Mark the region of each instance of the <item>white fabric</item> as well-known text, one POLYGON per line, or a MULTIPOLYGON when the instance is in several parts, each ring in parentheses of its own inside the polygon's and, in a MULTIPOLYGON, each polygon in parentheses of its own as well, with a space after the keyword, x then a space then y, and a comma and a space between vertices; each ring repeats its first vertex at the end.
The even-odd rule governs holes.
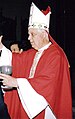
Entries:
POLYGON ((44 98, 35 91, 27 80, 22 78, 18 78, 17 80, 19 88, 18 89, 19 96, 21 100, 21 102, 24 108, 30 119, 34 118, 34 117, 40 113, 40 112, 46 108, 48 104, 44 98))
POLYGON ((36 52, 32 66, 30 70, 29 78, 33 78, 35 73, 36 67, 39 61, 39 60, 43 53, 43 51, 47 49, 51 44, 51 42, 48 43, 48 44, 38 50, 38 52, 36 52))
POLYGON ((29 78, 33 78, 35 73, 36 67, 41 56, 43 52, 44 51, 39 51, 41 52, 36 52, 32 66, 30 70, 30 73, 29 78))
POLYGON ((32 2, 30 12, 29 24, 29 28, 30 27, 34 28, 32 27, 37 28, 44 29, 48 31, 49 31, 49 29, 50 17, 51 11, 48 11, 50 12, 46 15, 45 15, 38 9, 36 5, 32 2))
MULTIPOLYGON (((7 65, 11 66, 12 64, 11 65, 12 59, 12 54, 10 50, 3 45, 2 49, 1 48, 0 50, 2 50, 2 51, 0 58, 0 66, 4 66, 7 65)), ((4 94, 6 92, 2 89, 8 87, 6 86, 1 85, 1 87, 4 94)))
POLYGON ((18 92, 22 105, 30 119, 34 118, 36 116, 42 111, 45 109, 46 109, 45 115, 45 119, 56 119, 56 118, 53 113, 51 109, 49 107, 47 102, 44 97, 40 95, 35 91, 27 80, 27 79, 22 78, 18 78, 17 80, 19 88, 17 88, 18 92))
POLYGON ((12 55, 12 54, 10 50, 8 49, 3 45, 3 48, 1 49, 0 50, 2 50, 1 56, 0 59, 0 66, 6 65, 10 65, 11 67, 12 55))
POLYGON ((56 119, 56 118, 49 106, 47 106, 47 108, 45 110, 45 118, 43 119, 56 119))

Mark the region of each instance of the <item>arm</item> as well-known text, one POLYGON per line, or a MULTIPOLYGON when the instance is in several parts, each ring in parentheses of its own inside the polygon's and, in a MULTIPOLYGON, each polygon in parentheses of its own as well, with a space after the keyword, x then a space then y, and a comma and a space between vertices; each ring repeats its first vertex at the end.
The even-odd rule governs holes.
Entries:
MULTIPOLYGON (((30 118, 32 118, 39 114, 39 113, 45 109, 48 105, 48 104, 44 97, 40 95, 34 90, 30 84, 27 79, 21 78, 17 79, 7 75, 3 74, 2 75, 1 73, 0 78, 4 79, 3 82, 4 85, 13 86, 11 87, 16 87, 18 91, 19 96, 21 100, 21 102, 23 106, 23 107, 27 113, 30 118)), ((51 110, 49 108, 50 112, 50 117, 52 117, 52 119, 56 119, 51 110)))
MULTIPOLYGON (((12 78, 12 80, 10 76, 7 76, 7 80, 8 79, 10 80, 8 81, 3 82, 4 84, 5 86, 5 84, 11 86, 15 87, 19 86, 18 91, 20 98, 22 102, 22 104, 25 110, 26 110, 26 107, 25 108, 26 104, 27 104, 27 106, 29 106, 31 107, 28 107, 28 110, 32 113, 33 116, 33 112, 35 111, 31 112, 32 111, 31 104, 34 105, 34 110, 36 111, 35 108, 39 109, 37 110, 39 111, 35 113, 37 114, 36 115, 42 111, 42 110, 46 108, 48 104, 45 98, 43 98, 47 96, 45 96, 44 95, 48 94, 47 93, 47 91, 48 90, 49 93, 50 93, 50 89, 49 91, 47 88, 47 90, 44 88, 45 87, 51 84, 50 83, 51 80, 48 80, 52 78, 52 75, 50 75, 50 71, 52 74, 53 70, 55 71, 56 67, 55 68, 54 70, 54 66, 54 65, 53 65, 49 67, 48 65, 47 70, 48 68, 52 70, 49 71, 49 70, 46 72, 35 78, 33 79, 35 80, 31 79, 30 78, 29 83, 27 79, 23 80, 25 79, 21 79, 23 78, 17 80, 17 81, 15 80, 14 79, 16 78, 12 78), (34 90, 36 87, 36 91, 40 91, 38 93, 34 90), (32 88, 33 84, 35 86, 34 89, 32 88), (26 103, 29 103, 28 102, 28 101, 31 102, 30 105, 26 103), (45 106, 43 102, 43 100, 45 102, 45 106), (43 96, 43 94, 43 92, 45 92, 44 94, 43 96), (13 84, 13 79, 14 81, 14 82, 13 84), (40 105, 41 103, 42 105, 42 106, 40 105), (38 97, 36 98, 33 97, 38 97), (37 79, 38 77, 38 81, 37 79), (17 82, 18 81, 18 85, 17 82), (39 89, 38 87, 39 85, 39 89), (9 85, 8 83, 9 82, 9 85), (43 83, 44 82, 46 83, 43 83), (32 97, 34 98, 31 98, 32 97)), ((56 60, 58 61, 58 59, 56 59, 53 61, 57 63, 56 60)), ((6 79, 6 77, 4 78, 6 79)), ((51 86, 50 87, 51 89, 51 86)))

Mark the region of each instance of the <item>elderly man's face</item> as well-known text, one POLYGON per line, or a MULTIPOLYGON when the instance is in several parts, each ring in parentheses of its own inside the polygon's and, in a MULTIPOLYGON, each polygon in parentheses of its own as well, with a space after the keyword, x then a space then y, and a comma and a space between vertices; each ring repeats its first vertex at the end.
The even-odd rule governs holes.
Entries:
POLYGON ((43 39, 43 35, 41 31, 37 29, 33 28, 29 28, 29 35, 28 40, 30 40, 30 42, 33 48, 37 50, 43 47, 44 45, 43 39))

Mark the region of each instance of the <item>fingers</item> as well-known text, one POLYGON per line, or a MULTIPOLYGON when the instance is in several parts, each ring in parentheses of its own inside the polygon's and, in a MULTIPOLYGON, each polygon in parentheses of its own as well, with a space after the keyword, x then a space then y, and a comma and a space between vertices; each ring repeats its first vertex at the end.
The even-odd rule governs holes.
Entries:
POLYGON ((0 80, 3 80, 1 79, 5 80, 6 78, 2 76, 0 76, 0 80))
POLYGON ((5 77, 11 77, 8 75, 0 73, 0 76, 5 77))
POLYGON ((16 78, 13 77, 5 74, 0 74, 0 78, 2 80, 3 85, 11 86, 11 87, 17 87, 17 81, 16 78), (3 80, 2 79, 3 79, 3 80))
POLYGON ((8 80, 4 80, 2 81, 3 85, 8 85, 8 80))
POLYGON ((4 74, 0 74, 0 79, 3 85, 6 85, 8 82, 8 77, 7 79, 8 75, 4 74))
POLYGON ((11 76, 4 74, 0 74, 0 78, 1 80, 4 79, 2 80, 11 79, 11 76))
POLYGON ((4 87, 6 84, 3 80, 2 83, 4 87))
POLYGON ((2 79, 2 84, 5 86, 10 86, 10 83, 8 78, 4 77, 2 77, 3 81, 2 79))

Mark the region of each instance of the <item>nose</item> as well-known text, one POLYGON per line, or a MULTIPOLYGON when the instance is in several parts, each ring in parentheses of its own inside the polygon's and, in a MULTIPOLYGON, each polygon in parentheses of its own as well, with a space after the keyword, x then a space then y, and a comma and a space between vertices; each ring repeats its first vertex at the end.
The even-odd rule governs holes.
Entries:
POLYGON ((28 40, 30 40, 30 34, 28 37, 28 40))
POLYGON ((31 34, 29 34, 28 39, 29 40, 31 40, 31 34))
POLYGON ((30 41, 34 40, 33 39, 31 34, 29 34, 28 39, 30 41))

